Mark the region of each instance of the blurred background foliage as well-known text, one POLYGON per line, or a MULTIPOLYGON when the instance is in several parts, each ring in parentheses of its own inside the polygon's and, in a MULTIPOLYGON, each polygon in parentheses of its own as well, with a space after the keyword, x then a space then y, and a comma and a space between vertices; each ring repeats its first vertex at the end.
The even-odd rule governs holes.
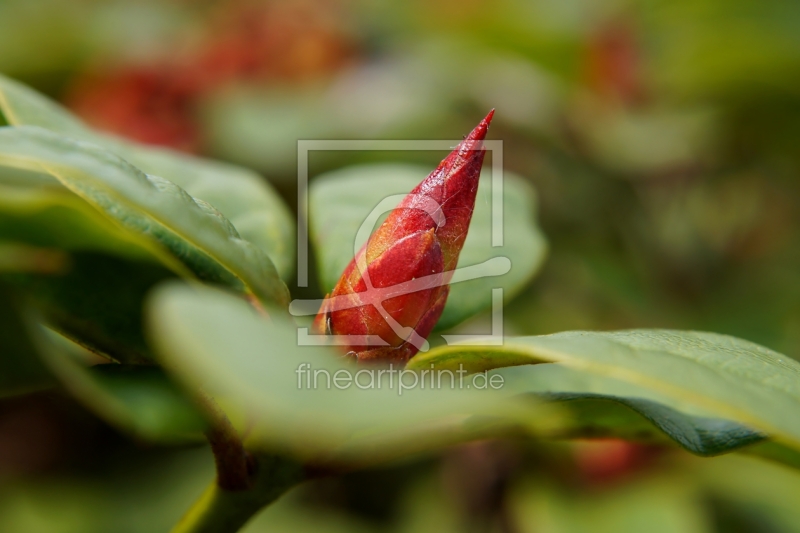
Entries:
MULTIPOLYGON (((506 334, 539 334, 571 329, 669 327, 729 333, 800 358, 800 31, 800 3, 783 0, 409 0, 392 4, 367 0, 220 1, 204 0, 0 0, 0 70, 63 102, 93 126, 134 139, 235 162, 261 171, 294 206, 297 139, 450 139, 467 132, 490 107, 497 110, 490 138, 504 140, 504 167, 529 180, 538 190, 541 224, 550 243, 550 256, 539 276, 505 311, 506 334)), ((800 492, 800 475, 750 459, 730 457, 701 461, 678 452, 611 441, 546 446, 473 444, 433 459, 315 482, 296 490, 252 524, 251 531, 645 531, 800 531, 800 513, 789 497, 800 492)), ((129 442, 56 391, 0 401, 0 530, 11 532, 161 531, 177 519, 211 475, 211 456, 196 449, 158 450, 129 442)), ((314 153, 310 162, 311 176, 350 164, 392 160, 435 165, 444 153, 314 153)), ((20 328, 3 323, 11 336, 20 328)))

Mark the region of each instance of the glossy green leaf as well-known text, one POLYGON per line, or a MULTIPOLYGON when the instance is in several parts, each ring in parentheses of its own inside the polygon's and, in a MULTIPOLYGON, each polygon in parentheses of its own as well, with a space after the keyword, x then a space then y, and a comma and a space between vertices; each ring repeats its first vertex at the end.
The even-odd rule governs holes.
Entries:
POLYGON ((181 260, 200 280, 223 284, 254 295, 265 304, 285 304, 288 298, 288 292, 267 255, 259 248, 241 238, 236 230, 222 214, 207 203, 192 197, 174 183, 159 177, 145 174, 114 154, 95 145, 68 139, 37 127, 24 126, 0 128, 0 164, 35 170, 45 170, 58 178, 62 184, 133 233, 148 235, 181 260))
POLYGON ((202 433, 206 428, 205 421, 190 399, 167 377, 162 369, 154 366, 127 366, 115 364, 95 364, 97 357, 55 333, 49 333, 40 339, 39 346, 43 361, 66 389, 89 409, 110 424, 138 438, 150 441, 173 442, 203 441, 202 433))
POLYGON ((680 411, 671 398, 647 388, 609 377, 581 371, 559 364, 527 365, 504 368, 494 371, 504 377, 504 390, 531 393, 560 403, 573 414, 573 424, 565 430, 565 437, 618 437, 639 440, 663 441, 665 436, 696 455, 711 456, 729 452, 765 440, 764 435, 741 424, 709 416, 690 405, 680 406, 680 411))
POLYGON ((364 462, 415 452, 485 434, 488 428, 509 427, 522 421, 534 424, 549 418, 541 408, 509 397, 496 390, 413 388, 401 391, 395 382, 391 389, 386 382, 387 374, 360 377, 362 385, 339 389, 321 373, 316 388, 308 377, 318 371, 327 371, 332 378, 337 371, 355 373, 364 367, 348 365, 333 349, 311 346, 298 346, 298 329, 277 318, 267 322, 240 299, 217 290, 175 284, 158 290, 150 304, 148 316, 151 335, 160 361, 167 370, 189 386, 201 385, 224 405, 244 410, 253 428, 249 434, 250 447, 280 448, 307 459, 364 462), (301 374, 305 363, 311 374, 301 374))
POLYGON ((800 406, 800 363, 761 346, 736 338, 710 333, 661 330, 631 330, 605 333, 587 332, 570 332, 538 337, 506 338, 504 346, 455 345, 437 348, 413 358, 408 365, 413 368, 429 368, 431 364, 445 368, 456 367, 461 364, 475 371, 507 366, 551 362, 558 362, 589 374, 617 379, 670 400, 668 406, 688 414, 713 417, 733 421, 763 433, 781 443, 796 449, 800 448, 800 418, 794 416, 800 406))
POLYGON ((135 260, 145 260, 164 263, 179 272, 182 268, 179 262, 160 246, 145 235, 136 235, 113 223, 96 209, 60 184, 56 179, 49 175, 7 167, 0 167, 0 239, 36 246, 71 251, 100 252, 135 260))
MULTIPOLYGON (((507 172, 503 175, 504 243, 503 247, 492 247, 492 233, 491 184, 488 173, 484 174, 478 191, 475 209, 466 241, 459 258, 458 269, 493 261, 477 269, 478 278, 452 284, 447 304, 436 328, 445 330, 492 306, 492 288, 499 287, 504 288, 504 298, 507 302, 528 283, 540 267, 546 252, 546 242, 535 221, 536 205, 532 189, 520 178, 507 172)), ((310 234, 317 252, 321 282, 325 291, 331 290, 362 243, 356 243, 355 238, 359 228, 371 211, 387 196, 409 193, 431 170, 420 167, 403 165, 371 165, 344 169, 324 175, 312 182, 310 189, 310 234)))
POLYGON ((102 146, 147 173, 165 178, 179 186, 193 196, 214 206, 236 227, 240 235, 265 251, 285 280, 291 274, 294 262, 294 220, 290 212, 273 188, 257 174, 247 169, 158 148, 146 146, 92 131, 62 107, 16 81, 0 75, 0 110, 10 125, 19 126, 25 125, 38 126, 73 139, 85 141, 102 146))

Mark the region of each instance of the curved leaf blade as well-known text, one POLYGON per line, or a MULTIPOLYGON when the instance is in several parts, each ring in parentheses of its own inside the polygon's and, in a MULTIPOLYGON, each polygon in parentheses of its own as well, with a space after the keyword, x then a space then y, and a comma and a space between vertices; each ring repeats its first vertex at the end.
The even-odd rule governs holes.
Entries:
POLYGON ((193 196, 209 203, 221 212, 235 226, 242 237, 263 249, 274 263, 282 278, 287 279, 293 270, 295 247, 293 216, 271 185, 256 173, 247 169, 183 154, 165 149, 145 146, 137 143, 94 132, 61 106, 20 83, 0 75, 0 111, 12 126, 38 126, 71 138, 103 146, 147 173, 160 176, 176 184, 193 196))
POLYGON ((157 241, 179 259, 201 280, 223 284, 254 295, 265 305, 285 305, 288 300, 288 291, 278 275, 273 264, 261 249, 240 238, 236 230, 221 214, 208 204, 192 197, 178 186, 160 177, 147 175, 117 156, 97 146, 64 138, 40 127, 0 127, 0 164, 36 170, 43 169, 57 177, 63 185, 130 231, 148 236, 157 241))
POLYGON ((557 363, 553 364, 519 366, 500 369, 493 372, 504 376, 504 390, 533 394, 562 404, 573 414, 574 426, 566 428, 565 437, 618 437, 640 440, 644 437, 659 440, 658 431, 687 450, 697 455, 712 456, 730 452, 766 439, 765 435, 736 422, 707 416, 696 410, 687 412, 676 409, 670 399, 645 388, 611 378, 584 372, 557 363))
POLYGON ((458 345, 441 347, 415 357, 409 363, 411 368, 450 367, 461 365, 474 371, 506 366, 553 362, 558 362, 587 373, 616 379, 653 392, 669 400, 669 405, 683 412, 730 420, 762 432, 772 438, 795 449, 800 448, 800 417, 795 416, 800 406, 800 363, 766 348, 740 339, 711 333, 662 330, 631 330, 616 332, 568 332, 546 336, 509 338, 502 347, 458 345))
POLYGON ((127 366, 115 364, 102 364, 91 366, 95 357, 78 346, 55 334, 48 332, 39 338, 39 351, 45 364, 67 390, 90 410, 108 423, 133 436, 144 440, 171 443, 200 442, 204 440, 202 433, 207 427, 205 420, 191 401, 166 375, 161 368, 153 366, 127 366))
POLYGON ((50 175, 26 172, 25 182, 14 183, 13 176, 15 169, 0 166, 0 239, 21 243, 36 247, 44 247, 67 251, 104 253, 128 259, 160 262, 179 272, 184 271, 189 274, 183 266, 159 245, 143 235, 135 235, 116 224, 110 224, 107 217, 64 187, 50 175), (41 178, 49 178, 53 182, 44 184, 41 178))
MULTIPOLYGON (((48 175, 0 167, 0 238, 20 244, 57 250, 64 258, 65 266, 54 275, 38 269, 19 271, 5 275, 5 279, 27 294, 29 301, 49 324, 65 335, 119 362, 130 363, 152 362, 150 352, 143 338, 141 326, 141 312, 144 295, 157 282, 180 275, 192 277, 192 272, 157 242, 143 234, 134 234, 117 224, 48 175)), ((40 262, 45 266, 55 264, 43 258, 40 262)))
POLYGON ((277 317, 267 323, 242 301, 228 294, 209 288, 172 284, 156 292, 151 300, 148 314, 151 336, 160 361, 167 370, 188 386, 201 385, 224 405, 243 409, 255 426, 249 438, 251 448, 280 449, 312 461, 342 461, 363 463, 424 450, 484 435, 488 429, 516 427, 522 418, 533 426, 551 415, 539 407, 492 390, 412 388, 399 393, 398 386, 363 388, 352 385, 342 390, 326 379, 325 373, 333 377, 337 371, 356 373, 361 367, 348 366, 332 349, 297 345, 297 330, 277 317), (322 372, 316 387, 303 385, 303 363, 313 372, 322 372))

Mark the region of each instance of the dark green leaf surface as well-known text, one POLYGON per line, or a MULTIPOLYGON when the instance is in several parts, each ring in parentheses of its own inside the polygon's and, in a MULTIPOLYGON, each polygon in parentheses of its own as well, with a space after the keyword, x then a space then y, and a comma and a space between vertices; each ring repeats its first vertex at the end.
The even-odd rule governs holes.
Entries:
POLYGON ((10 125, 19 126, 25 125, 38 126, 73 139, 87 141, 104 147, 147 173, 165 178, 182 188, 192 196, 213 205, 236 227, 240 235, 265 251, 285 280, 291 274, 294 262, 294 220, 290 212, 277 194, 267 182, 257 174, 244 168, 182 154, 168 150, 145 146, 92 131, 62 107, 16 81, 0 75, 0 110, 10 125))
POLYGON ((142 332, 142 307, 145 296, 154 285, 166 279, 173 278, 174 274, 157 263, 124 259, 111 255, 89 252, 74 252, 69 256, 70 266, 62 275, 44 275, 32 273, 8 275, 4 278, 26 294, 49 325, 78 342, 119 362, 133 364, 153 362, 142 332))
POLYGON ((7 396, 25 393, 41 389, 54 383, 53 378, 41 362, 35 346, 21 314, 22 310, 17 297, 7 285, 0 282, 0 398, 7 396))
POLYGON ((765 436, 743 425, 726 420, 684 412, 669 406, 675 403, 668 397, 643 387, 608 377, 580 371, 560 364, 526 365, 499 369, 493 372, 504 376, 504 390, 508 392, 534 393, 538 396, 562 403, 574 416, 574 426, 568 428, 565 437, 621 437, 633 439, 663 440, 664 434, 692 453, 705 456, 722 454, 764 440, 765 436))
MULTIPOLYGON (((44 247, 60 251, 63 268, 55 275, 39 269, 15 269, 4 277, 26 291, 44 319, 61 332, 120 362, 133 363, 151 360, 141 332, 141 313, 142 299, 153 283, 180 274, 191 277, 191 272, 157 242, 145 235, 129 232, 70 191, 50 175, 0 166, 0 238, 30 246, 44 247)), ((53 265, 53 258, 42 257, 40 261, 53 265)))
POLYGON ((207 203, 193 198, 178 186, 162 178, 145 174, 114 154, 92 144, 70 140, 39 127, 0 128, 0 163, 32 170, 44 170, 56 176, 62 184, 133 233, 145 235, 157 241, 183 263, 201 280, 224 284, 244 292, 251 292, 265 304, 285 304, 288 298, 288 291, 280 279, 271 261, 261 249, 240 238, 235 228, 217 211, 207 203))
POLYGON ((172 442, 203 441, 202 433, 206 428, 205 421, 193 404, 159 367, 151 366, 126 366, 115 364, 96 364, 96 357, 68 340, 52 332, 45 332, 38 342, 44 363, 67 390, 90 410, 110 424, 138 438, 150 441, 172 442))
MULTIPOLYGON (((543 235, 536 225, 536 205, 534 191, 520 178, 508 172, 503 175, 504 231, 504 246, 492 248, 492 209, 490 172, 482 175, 470 229, 459 259, 458 268, 481 264, 493 259, 493 265, 502 272, 507 269, 502 266, 510 263, 510 271, 497 277, 490 275, 495 269, 488 265, 477 270, 477 279, 452 284, 447 304, 436 328, 445 330, 491 306, 493 287, 503 287, 506 302, 519 292, 534 276, 545 257, 546 243, 543 235)), ((362 243, 354 241, 359 228, 374 208, 385 198, 392 195, 407 194, 433 170, 409 165, 371 165, 349 168, 327 174, 318 178, 311 183, 309 200, 310 216, 310 234, 317 252, 322 286, 327 291, 331 290, 362 243)))
MULTIPOLYGON (((709 333, 660 330, 631 330, 605 333, 585 332, 570 332, 538 337, 507 338, 502 347, 457 345, 438 348, 417 356, 408 365, 414 368, 428 368, 432 364, 438 367, 451 368, 461 364, 473 371, 509 366, 547 362, 558 362, 588 374, 622 381, 637 388, 633 397, 655 394, 670 408, 692 416, 710 417, 732 421, 767 435, 780 443, 796 449, 800 446, 800 419, 796 415, 800 406, 800 363, 753 343, 727 336, 709 333)), ((603 393, 607 394, 614 389, 604 388, 603 393)))

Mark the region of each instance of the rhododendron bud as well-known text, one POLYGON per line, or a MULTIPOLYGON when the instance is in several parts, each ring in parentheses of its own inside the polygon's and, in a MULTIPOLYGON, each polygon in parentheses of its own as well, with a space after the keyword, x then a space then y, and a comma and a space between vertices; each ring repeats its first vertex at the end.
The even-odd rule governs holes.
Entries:
POLYGON ((406 196, 372 235, 347 267, 332 292, 327 295, 315 320, 313 329, 315 333, 342 336, 336 338, 350 354, 361 360, 406 361, 427 344, 426 340, 442 313, 449 291, 449 283, 465 240, 474 208, 480 173, 485 153, 483 143, 493 111, 439 164, 435 170, 406 196))

